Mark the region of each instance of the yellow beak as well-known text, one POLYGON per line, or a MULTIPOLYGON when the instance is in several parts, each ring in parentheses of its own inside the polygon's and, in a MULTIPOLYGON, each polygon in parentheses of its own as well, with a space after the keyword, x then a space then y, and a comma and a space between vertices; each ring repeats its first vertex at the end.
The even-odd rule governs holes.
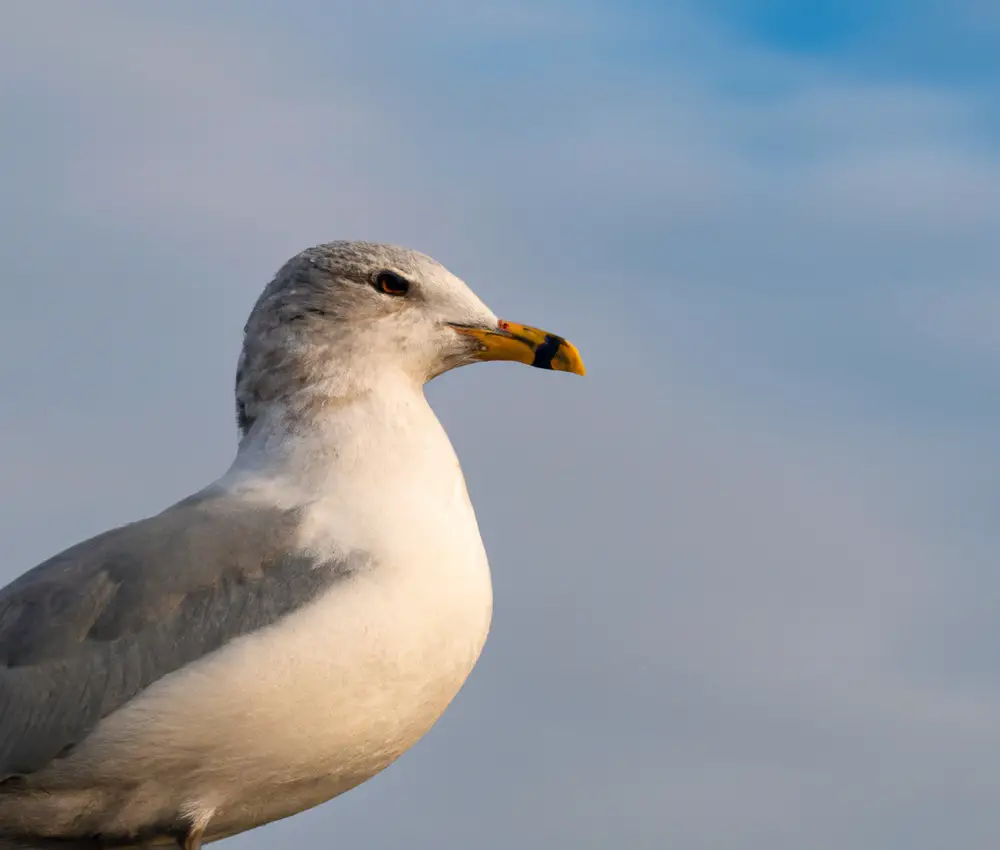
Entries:
POLYGON ((453 326, 456 331, 474 338, 480 343, 481 349, 475 356, 479 360, 508 360, 524 363, 536 367, 585 375, 585 369, 579 352, 575 346, 563 338, 533 327, 500 320, 497 329, 458 326, 453 326))

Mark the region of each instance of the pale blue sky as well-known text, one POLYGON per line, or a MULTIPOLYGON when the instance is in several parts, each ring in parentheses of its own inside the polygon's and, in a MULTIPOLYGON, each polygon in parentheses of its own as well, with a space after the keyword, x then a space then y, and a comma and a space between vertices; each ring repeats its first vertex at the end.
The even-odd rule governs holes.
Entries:
POLYGON ((0 578, 6 580, 80 538, 159 509, 220 473, 235 449, 231 389, 242 324, 259 290, 287 256, 314 242, 353 237, 399 242, 435 255, 468 281, 500 315, 562 332, 580 345, 591 374, 584 380, 498 365, 463 370, 434 383, 429 392, 461 455, 492 561, 497 597, 494 633, 473 677, 435 731, 381 777, 326 807, 229 842, 251 850, 274 845, 483 850, 578 848, 993 850, 1000 831, 1000 651, 997 647, 1000 390, 1000 12, 980 2, 474 2, 128 2, 11 0, 0 13, 3 308, 0 312, 0 578))

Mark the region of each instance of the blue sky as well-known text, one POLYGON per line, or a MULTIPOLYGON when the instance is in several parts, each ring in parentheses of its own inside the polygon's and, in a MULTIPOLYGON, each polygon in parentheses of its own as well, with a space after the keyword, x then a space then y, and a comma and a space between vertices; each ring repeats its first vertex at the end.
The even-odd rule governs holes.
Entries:
POLYGON ((498 614, 484 658, 453 707, 423 743, 378 779, 322 809, 230 842, 250 849, 280 842, 471 850, 546 848, 994 848, 1000 824, 994 799, 1000 748, 1000 654, 996 649, 1000 379, 1000 115, 1000 12, 971 1, 905 3, 399 2, 40 3, 22 0, 6 4, 0 34, 3 308, 0 312, 0 550, 5 581, 77 539, 160 509, 220 473, 233 453, 232 375, 246 313, 271 274, 292 253, 322 240, 357 237, 402 243, 438 256, 503 316, 559 331, 579 344, 591 373, 581 382, 512 367, 463 370, 433 383, 428 391, 461 456, 493 565, 498 614), (497 398, 539 412, 550 432, 526 417, 497 417, 497 398), (524 469, 539 479, 536 492, 513 486, 524 469))

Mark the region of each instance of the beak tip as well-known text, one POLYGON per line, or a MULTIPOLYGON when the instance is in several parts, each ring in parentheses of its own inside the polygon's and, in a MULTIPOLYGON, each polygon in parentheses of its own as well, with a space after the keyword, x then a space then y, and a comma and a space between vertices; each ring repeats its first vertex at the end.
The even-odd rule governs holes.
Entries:
POLYGON ((586 369, 581 359, 577 356, 569 360, 561 369, 562 371, 582 377, 586 375, 586 369))
POLYGON ((580 376, 586 376, 586 369, 578 349, 571 343, 561 339, 560 347, 554 362, 555 368, 573 374, 580 376))

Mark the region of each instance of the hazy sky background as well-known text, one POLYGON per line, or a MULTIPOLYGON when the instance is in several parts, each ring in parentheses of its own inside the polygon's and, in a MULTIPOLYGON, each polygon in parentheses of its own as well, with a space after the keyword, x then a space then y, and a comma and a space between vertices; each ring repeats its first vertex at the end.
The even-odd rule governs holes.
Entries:
POLYGON ((0 6, 0 257, 4 267, 0 305, 0 577, 5 581, 80 538, 158 510, 224 471, 235 447, 231 384, 244 320, 259 291, 286 257, 313 243, 344 237, 392 241, 430 252, 466 279, 500 315, 563 333, 580 346, 591 374, 584 380, 503 364, 469 368, 435 381, 429 392, 461 456, 494 567, 495 628, 478 669, 436 729, 383 775, 329 805, 228 842, 246 850, 278 846, 480 850, 605 848, 709 850, 994 850, 1000 831, 1000 569, 1000 282, 1000 11, 973 0, 724 1, 588 0, 153 3, 8 0, 0 6))

